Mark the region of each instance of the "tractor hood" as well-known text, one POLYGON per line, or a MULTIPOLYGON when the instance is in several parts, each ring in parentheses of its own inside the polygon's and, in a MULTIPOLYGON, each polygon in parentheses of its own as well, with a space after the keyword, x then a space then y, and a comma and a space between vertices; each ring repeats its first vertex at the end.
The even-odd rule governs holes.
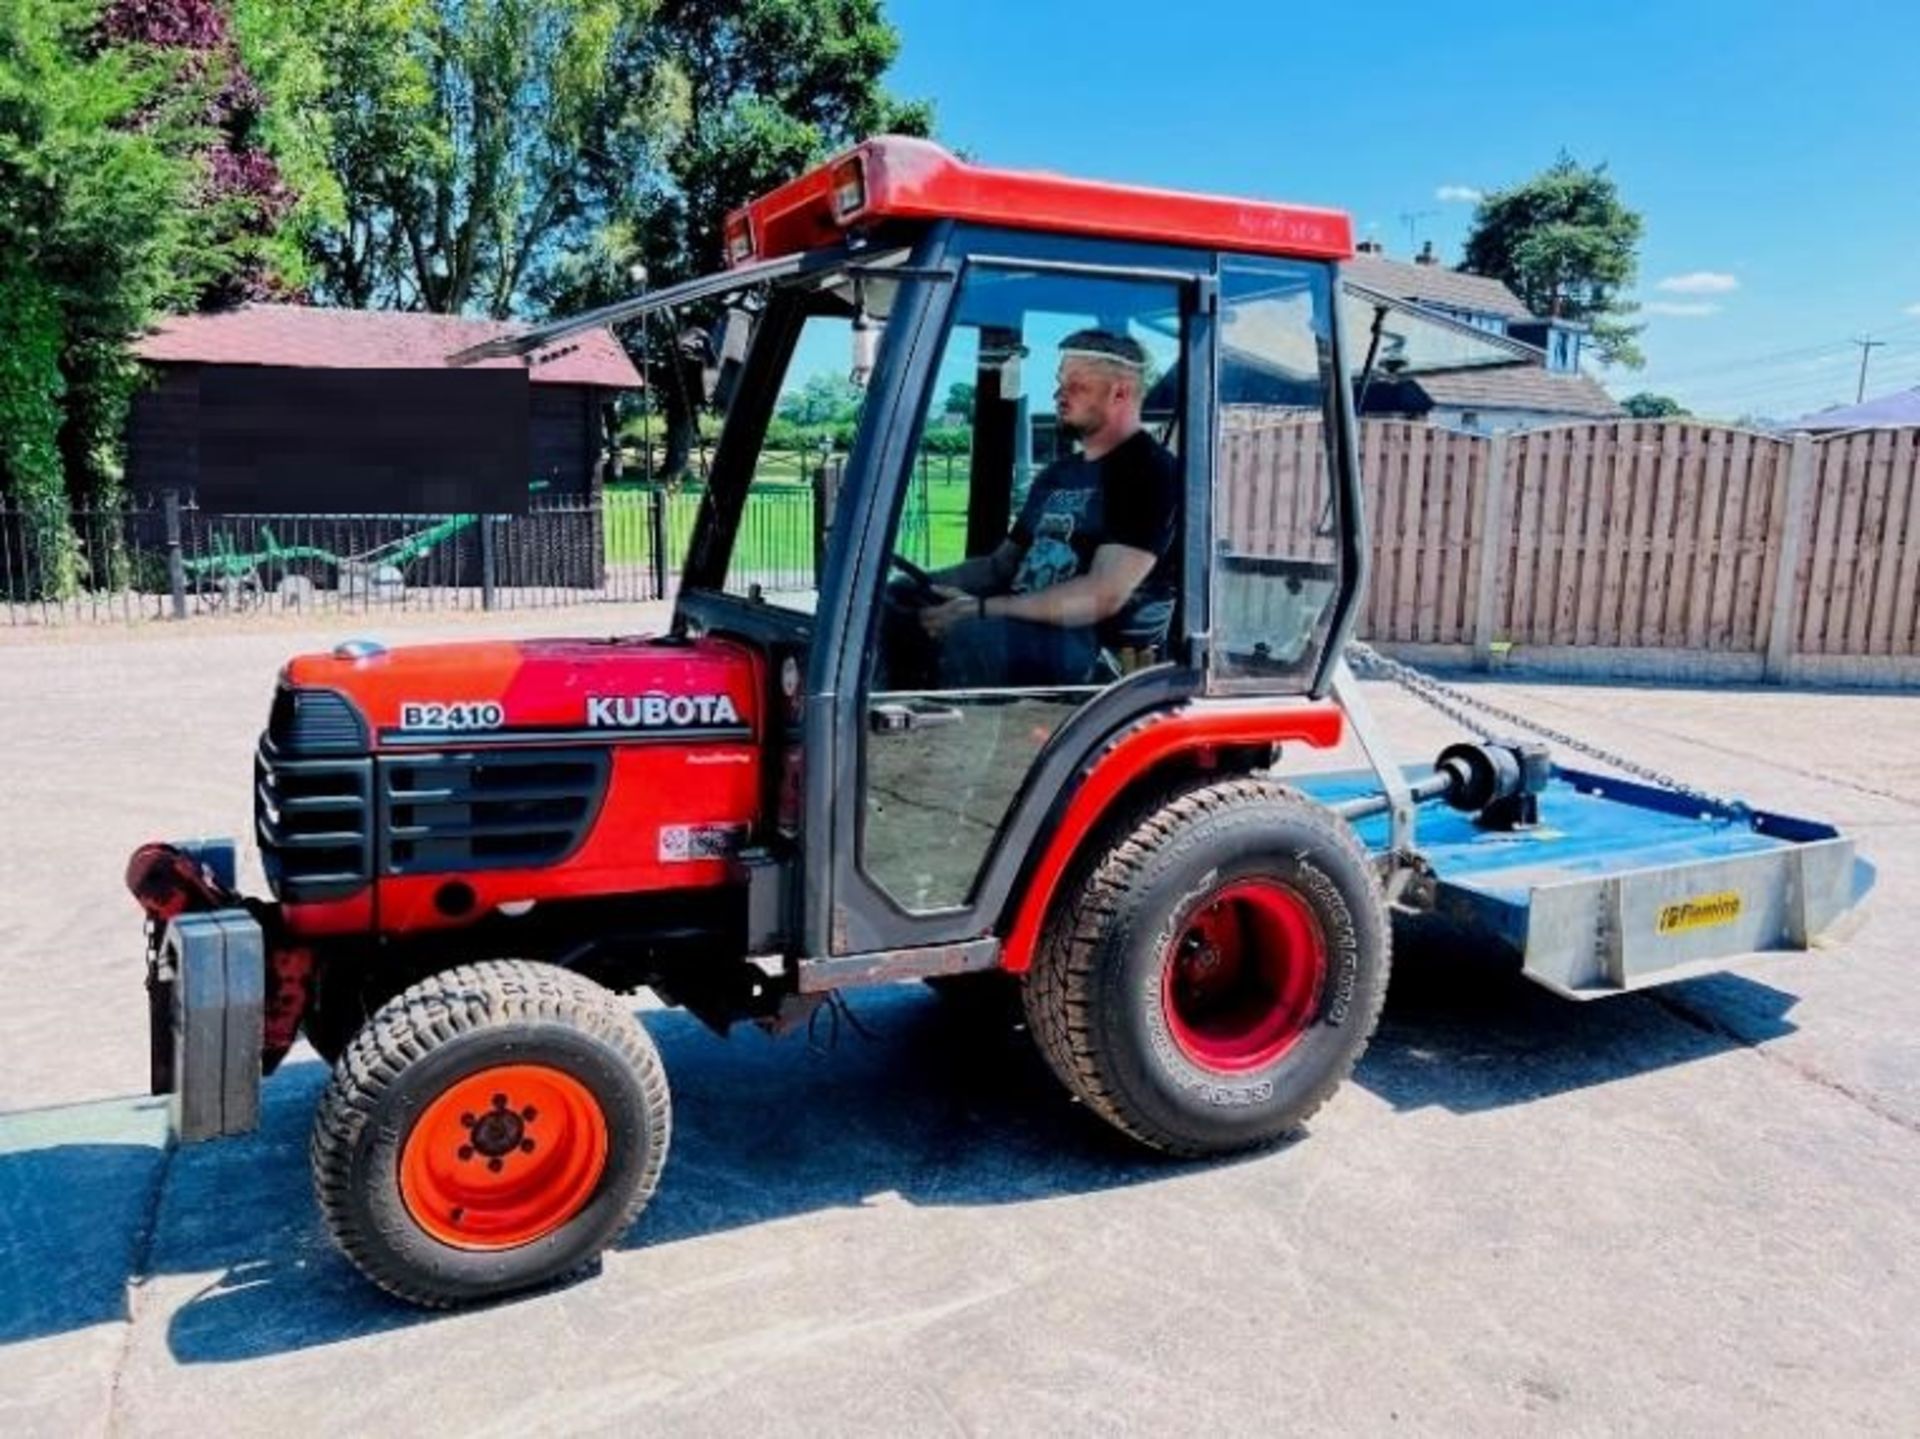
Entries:
POLYGON ((598 738, 754 741, 760 737, 763 686, 760 659, 752 649, 723 639, 630 638, 461 642, 386 648, 369 642, 349 642, 328 653, 299 656, 286 666, 272 730, 285 731, 301 691, 330 691, 348 700, 364 729, 358 743, 378 750, 444 742, 538 743, 598 738))

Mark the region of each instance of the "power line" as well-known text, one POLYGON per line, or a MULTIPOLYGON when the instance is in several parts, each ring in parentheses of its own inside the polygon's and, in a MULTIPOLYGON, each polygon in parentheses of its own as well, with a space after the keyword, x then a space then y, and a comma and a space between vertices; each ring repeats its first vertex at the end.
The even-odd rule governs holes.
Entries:
MULTIPOLYGON (((1842 394, 1845 380, 1852 377, 1842 367, 1851 361, 1851 354, 1843 352, 1820 360, 1764 373, 1737 370, 1696 372, 1690 380, 1670 380, 1666 377, 1646 380, 1646 387, 1664 391, 1704 393, 1762 393, 1830 389, 1842 394)), ((1878 386, 1887 383, 1890 373, 1905 374, 1909 366, 1920 360, 1920 347, 1898 346, 1899 353, 1883 362, 1874 373, 1878 386)))
POLYGON ((1734 360, 1712 362, 1673 372, 1656 371, 1659 383, 1663 384, 1756 367, 1830 352, 1843 358, 1850 354, 1850 347, 1847 341, 1836 341, 1818 345, 1786 350, 1734 360))
MULTIPOLYGON (((1802 388, 1841 387, 1847 379, 1858 379, 1842 366, 1851 359, 1851 355, 1839 355, 1813 364, 1774 369, 1773 373, 1701 372, 1692 380, 1674 386, 1693 390, 1758 391, 1802 388)), ((1889 346, 1890 353, 1873 373, 1881 383, 1891 373, 1903 373, 1920 361, 1920 346, 1889 346)))
MULTIPOLYGON (((1717 410, 1746 411, 1780 408, 1804 412, 1846 403, 1842 378, 1809 377, 1804 379, 1736 384, 1723 388, 1703 386, 1684 397, 1690 408, 1717 410)), ((1920 360, 1909 360, 1891 374, 1883 366, 1880 384, 1891 389, 1902 389, 1920 385, 1920 360)))
MULTIPOLYGON (((1731 379, 1717 383, 1710 380, 1698 383, 1692 388, 1740 391, 1755 391, 1830 387, 1837 391, 1843 389, 1846 379, 1858 377, 1829 366, 1819 373, 1760 375, 1731 379)), ((1910 351, 1883 360, 1879 368, 1873 372, 1877 388, 1883 386, 1892 375, 1904 375, 1920 364, 1920 352, 1910 351)))
MULTIPOLYGON (((1721 361, 1713 361, 1674 371, 1651 370, 1648 377, 1649 382, 1664 385, 1742 370, 1767 366, 1788 360, 1822 356, 1834 363, 1851 356, 1855 340, 1836 339, 1815 344, 1721 361)), ((1900 335, 1920 327, 1920 318, 1878 328, 1879 335, 1900 335)))

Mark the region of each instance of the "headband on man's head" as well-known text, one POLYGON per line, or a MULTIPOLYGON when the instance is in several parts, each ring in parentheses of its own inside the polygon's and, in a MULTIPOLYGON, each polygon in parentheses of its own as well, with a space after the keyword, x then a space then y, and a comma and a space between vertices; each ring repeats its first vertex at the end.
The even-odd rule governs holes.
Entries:
POLYGON ((1101 361, 1116 364, 1143 374, 1149 366, 1149 358, 1143 346, 1130 337, 1098 329, 1089 328, 1073 332, 1061 341, 1059 354, 1062 360, 1073 358, 1101 361))

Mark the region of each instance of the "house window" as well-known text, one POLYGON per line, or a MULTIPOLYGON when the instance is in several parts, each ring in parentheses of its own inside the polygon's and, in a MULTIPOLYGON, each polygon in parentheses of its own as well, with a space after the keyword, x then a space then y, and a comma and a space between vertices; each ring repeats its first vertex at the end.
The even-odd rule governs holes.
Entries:
POLYGON ((1556 327, 1551 330, 1548 365, 1549 370, 1560 373, 1571 373, 1577 369, 1578 359, 1578 337, 1574 331, 1556 327))

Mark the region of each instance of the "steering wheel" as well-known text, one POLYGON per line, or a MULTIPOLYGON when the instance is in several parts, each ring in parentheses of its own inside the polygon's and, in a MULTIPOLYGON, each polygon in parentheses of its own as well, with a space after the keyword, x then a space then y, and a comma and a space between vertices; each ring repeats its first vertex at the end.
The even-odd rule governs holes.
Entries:
POLYGON ((901 571, 916 587, 927 602, 936 604, 941 598, 936 581, 928 572, 897 552, 891 552, 889 558, 893 567, 901 571))

